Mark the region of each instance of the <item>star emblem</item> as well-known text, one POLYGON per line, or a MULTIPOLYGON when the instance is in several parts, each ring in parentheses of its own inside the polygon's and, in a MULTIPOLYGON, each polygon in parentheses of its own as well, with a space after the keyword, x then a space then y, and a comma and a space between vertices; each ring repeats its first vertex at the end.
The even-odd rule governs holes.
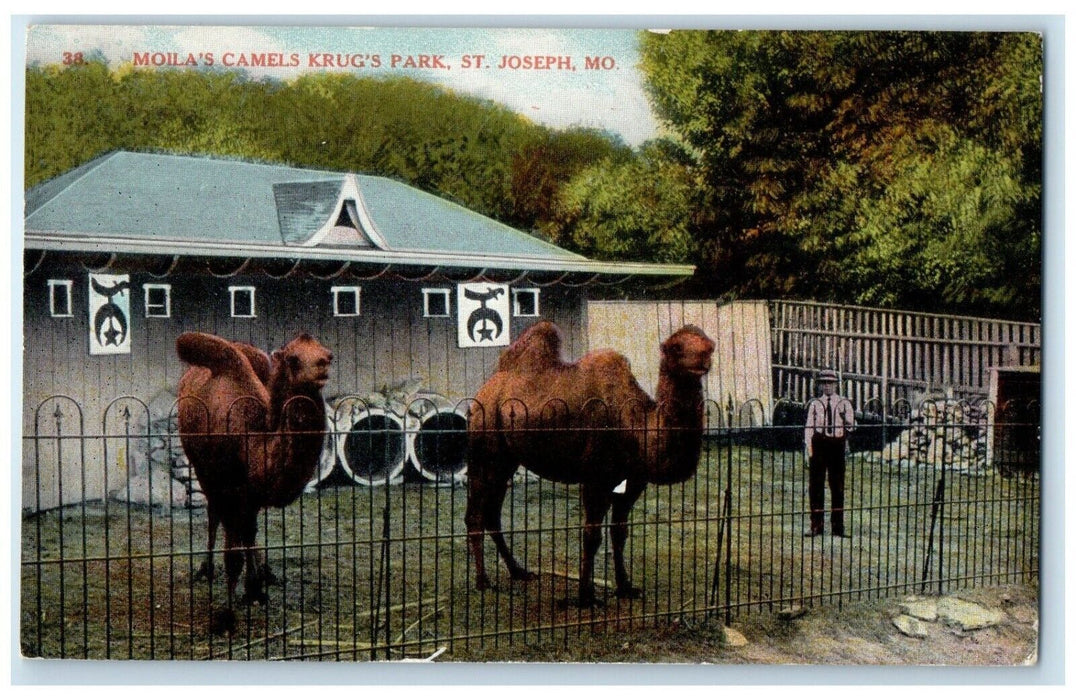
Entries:
POLYGON ((104 341, 104 345, 120 345, 118 338, 122 335, 122 332, 118 330, 110 322, 110 326, 108 330, 103 333, 104 341))

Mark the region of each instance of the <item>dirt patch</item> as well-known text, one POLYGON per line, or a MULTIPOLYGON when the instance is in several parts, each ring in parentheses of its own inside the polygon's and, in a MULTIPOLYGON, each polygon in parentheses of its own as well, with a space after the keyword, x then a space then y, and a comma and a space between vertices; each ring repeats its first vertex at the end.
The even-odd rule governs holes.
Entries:
POLYGON ((1036 592, 1032 589, 1007 587, 958 592, 955 597, 981 606, 998 614, 998 624, 965 632, 960 625, 944 619, 922 622, 923 637, 910 636, 901 632, 892 621, 901 613, 900 598, 868 604, 845 605, 840 609, 813 610, 798 620, 778 621, 759 630, 742 629, 750 644, 723 652, 720 657, 724 662, 771 663, 960 665, 1024 665, 1034 663, 1037 656, 1038 624, 1036 592), (789 628, 772 633, 777 625, 789 628))
MULTIPOLYGON (((892 621, 903 613, 901 604, 908 601, 908 596, 833 606, 809 608, 805 614, 795 619, 782 619, 776 614, 753 614, 733 621, 731 627, 748 642, 736 647, 722 640, 720 624, 692 625, 676 624, 648 633, 594 635, 587 645, 586 658, 580 658, 578 646, 571 650, 554 648, 506 649, 483 656, 484 660, 574 661, 745 664, 908 665, 1019 666, 1036 664, 1038 643, 1038 594, 1034 586, 1008 586, 954 592, 944 597, 971 602, 997 614, 999 622, 985 628, 964 631, 960 625, 941 617, 933 621, 921 621, 924 637, 904 635, 892 621)), ((919 602, 943 598, 938 596, 917 596, 919 602)))

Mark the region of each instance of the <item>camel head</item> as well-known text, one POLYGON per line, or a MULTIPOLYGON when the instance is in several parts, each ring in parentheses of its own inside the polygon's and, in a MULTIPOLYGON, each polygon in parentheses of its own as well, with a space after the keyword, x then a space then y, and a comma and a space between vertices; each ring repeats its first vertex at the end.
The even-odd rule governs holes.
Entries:
POLYGON ((272 356, 275 373, 282 373, 287 384, 293 388, 312 387, 320 390, 327 383, 329 376, 329 368, 334 354, 307 333, 302 333, 283 347, 275 351, 272 356))
POLYGON ((667 339, 661 346, 662 355, 661 370, 675 377, 687 377, 700 378, 710 371, 715 344, 699 327, 690 324, 682 327, 667 339))

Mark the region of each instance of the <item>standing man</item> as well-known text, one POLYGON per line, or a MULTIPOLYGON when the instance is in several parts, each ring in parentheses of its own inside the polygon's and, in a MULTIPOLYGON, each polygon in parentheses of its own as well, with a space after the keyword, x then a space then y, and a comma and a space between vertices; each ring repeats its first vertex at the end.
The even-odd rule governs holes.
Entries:
POLYGON ((804 533, 808 538, 823 534, 825 482, 828 474, 831 503, 831 527, 833 536, 846 537, 844 518, 845 447, 848 433, 854 429, 854 410, 849 400, 836 394, 838 379, 836 373, 829 369, 820 371, 817 380, 823 396, 811 400, 808 407, 805 431, 805 444, 809 462, 809 480, 808 491, 810 507, 810 529, 804 533))

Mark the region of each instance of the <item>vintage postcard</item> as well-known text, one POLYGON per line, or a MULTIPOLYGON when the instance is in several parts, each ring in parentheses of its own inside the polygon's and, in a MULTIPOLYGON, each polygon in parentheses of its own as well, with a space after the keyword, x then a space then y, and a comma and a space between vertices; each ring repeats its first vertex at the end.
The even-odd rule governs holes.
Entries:
POLYGON ((178 26, 31 24, 25 35, 21 477, 18 646, 24 659, 592 662, 1036 667, 1039 662, 1043 189, 1044 33, 1031 31, 347 27, 306 25, 178 26))

